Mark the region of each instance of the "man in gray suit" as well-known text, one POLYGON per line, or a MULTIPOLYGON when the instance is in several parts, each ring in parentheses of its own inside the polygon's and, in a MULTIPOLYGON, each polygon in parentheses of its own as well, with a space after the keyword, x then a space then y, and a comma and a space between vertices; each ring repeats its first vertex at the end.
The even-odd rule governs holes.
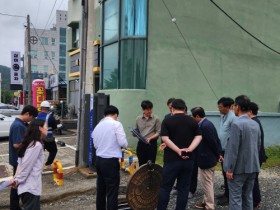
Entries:
POLYGON ((261 141, 261 132, 259 126, 255 121, 251 120, 247 114, 249 108, 250 100, 246 95, 241 95, 235 98, 234 110, 235 114, 238 118, 234 122, 231 127, 230 137, 225 151, 224 162, 224 170, 226 174, 228 180, 229 192, 229 210, 253 210, 252 190, 254 185, 254 181, 256 173, 260 171, 259 159, 258 155, 261 141))

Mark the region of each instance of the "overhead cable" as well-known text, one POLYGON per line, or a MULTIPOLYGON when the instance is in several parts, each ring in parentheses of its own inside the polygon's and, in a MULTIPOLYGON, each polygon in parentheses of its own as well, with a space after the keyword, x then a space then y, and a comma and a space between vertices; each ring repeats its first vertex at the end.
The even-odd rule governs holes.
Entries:
POLYGON ((260 43, 264 46, 271 50, 272 51, 278 54, 280 54, 280 52, 274 49, 266 44, 250 32, 247 30, 236 21, 225 11, 218 5, 212 0, 209 0, 222 12, 231 20, 244 31, 260 43))
POLYGON ((175 25, 183 40, 185 44, 185 45, 191 54, 196 64, 206 81, 212 92, 216 98, 217 100, 218 98, 218 97, 215 92, 211 85, 210 81, 208 80, 199 63, 191 49, 188 43, 187 42, 187 41, 179 27, 177 23, 176 24, 176 19, 172 14, 164 1, 165 0, 162 0, 162 1, 170 16, 172 21, 175 25))
MULTIPOLYGON (((47 56, 50 62, 52 63, 53 67, 59 78, 59 81, 65 82, 63 83, 66 84, 65 80, 59 75, 59 73, 56 68, 52 60, 49 55, 48 53, 47 56)), ((37 31, 33 24, 31 22, 31 26, 32 25, 35 32, 38 37, 39 40, 41 44, 44 49, 44 51, 47 51, 45 48, 44 44, 43 44, 41 39, 38 33, 37 32, 37 31)))

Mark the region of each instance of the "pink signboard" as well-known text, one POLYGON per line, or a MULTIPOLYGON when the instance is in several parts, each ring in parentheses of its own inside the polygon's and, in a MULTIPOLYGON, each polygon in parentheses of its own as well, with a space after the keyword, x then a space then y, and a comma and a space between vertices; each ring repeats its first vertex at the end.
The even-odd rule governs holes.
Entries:
POLYGON ((46 100, 46 93, 45 84, 44 80, 38 79, 34 80, 33 79, 32 85, 33 101, 33 106, 37 108, 39 112, 40 110, 41 112, 41 107, 40 105, 42 101, 46 100))

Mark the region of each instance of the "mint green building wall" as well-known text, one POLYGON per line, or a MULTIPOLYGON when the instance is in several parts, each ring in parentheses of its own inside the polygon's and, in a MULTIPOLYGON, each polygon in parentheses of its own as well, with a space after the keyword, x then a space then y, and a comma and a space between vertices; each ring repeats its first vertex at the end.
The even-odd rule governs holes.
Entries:
MULTIPOLYGON (((129 133, 127 127, 134 125, 136 116, 141 113, 140 102, 145 99, 151 100, 154 104, 154 113, 162 119, 168 111, 165 103, 169 97, 182 98, 186 101, 189 109, 195 106, 202 106, 208 111, 217 111, 217 99, 223 96, 229 96, 233 98, 241 94, 246 94, 260 106, 260 110, 264 112, 278 112, 280 96, 280 56, 259 43, 235 24, 219 10, 208 0, 164 0, 172 15, 176 20, 176 25, 172 20, 162 0, 149 0, 148 27, 148 53, 146 90, 103 90, 99 91, 110 95, 112 104, 117 106, 120 110, 120 119, 126 130, 129 138, 130 146, 135 146, 136 142, 129 133), (177 25, 183 35, 182 37, 176 26, 177 25)), ((249 0, 237 0, 233 1, 215 0, 228 14, 249 31, 265 43, 275 49, 280 50, 279 22, 280 18, 280 8, 271 1, 256 0, 253 2, 249 0)), ((95 18, 94 22, 100 24, 100 19, 95 18)))

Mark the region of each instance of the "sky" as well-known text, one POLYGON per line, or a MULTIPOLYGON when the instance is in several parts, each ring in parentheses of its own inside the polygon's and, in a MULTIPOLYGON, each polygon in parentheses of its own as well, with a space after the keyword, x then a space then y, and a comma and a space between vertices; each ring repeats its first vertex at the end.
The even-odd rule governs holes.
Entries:
POLYGON ((1 25, 0 34, 0 65, 2 65, 10 67, 11 63, 11 51, 20 51, 22 56, 24 52, 24 44, 25 26, 27 22, 27 15, 30 15, 31 28, 33 27, 32 24, 39 29, 48 29, 52 27, 55 22, 55 18, 56 10, 67 10, 68 4, 68 0, 0 0, 0 27, 1 25), (24 16, 22 17, 13 17, 8 15, 24 16))

